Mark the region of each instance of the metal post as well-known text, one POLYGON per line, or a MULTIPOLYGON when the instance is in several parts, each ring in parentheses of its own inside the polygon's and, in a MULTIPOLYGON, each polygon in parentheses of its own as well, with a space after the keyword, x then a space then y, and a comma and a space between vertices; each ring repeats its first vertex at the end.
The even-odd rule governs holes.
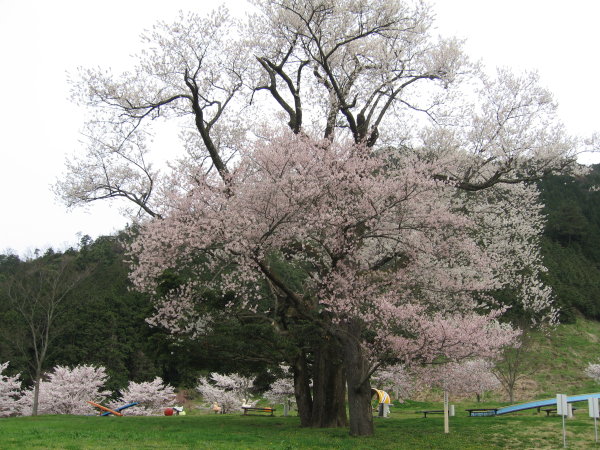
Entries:
POLYGON ((448 434, 449 432, 449 417, 448 396, 448 391, 444 389, 444 433, 448 434))
POLYGON ((598 441, 598 437, 597 420, 600 416, 600 407, 598 398, 593 397, 588 399, 588 408, 589 416, 594 419, 595 440, 596 444, 598 441))
POLYGON ((567 448, 566 435, 566 429, 565 418, 568 414, 568 406, 569 406, 568 402, 567 395, 563 394, 557 394, 557 414, 562 415, 563 437, 563 444, 564 448, 567 448))
POLYGON ((566 435, 565 416, 566 415, 562 415, 563 434, 563 447, 566 448, 567 448, 566 435))

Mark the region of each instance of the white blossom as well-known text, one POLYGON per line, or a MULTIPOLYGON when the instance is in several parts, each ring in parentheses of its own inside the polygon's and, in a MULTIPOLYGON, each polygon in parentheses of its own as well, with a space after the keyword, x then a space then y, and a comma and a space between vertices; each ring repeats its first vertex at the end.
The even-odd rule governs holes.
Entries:
POLYGON ((20 374, 13 376, 4 375, 3 372, 7 369, 9 362, 0 363, 0 417, 5 417, 18 414, 18 401, 22 394, 21 387, 20 374))

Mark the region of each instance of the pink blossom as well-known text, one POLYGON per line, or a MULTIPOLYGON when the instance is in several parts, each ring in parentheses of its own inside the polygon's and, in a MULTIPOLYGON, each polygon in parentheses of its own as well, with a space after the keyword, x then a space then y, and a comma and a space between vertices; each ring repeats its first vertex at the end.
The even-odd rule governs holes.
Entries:
MULTIPOLYGON (((107 380, 106 368, 81 365, 71 369, 63 366, 56 366, 51 373, 46 374, 40 384, 38 410, 38 414, 65 414, 88 415, 93 414, 97 411, 86 401, 102 403, 111 393, 102 389, 107 380)), ((21 415, 31 415, 33 400, 33 388, 26 391, 19 401, 21 415)))
POLYGON ((117 408, 126 404, 137 402, 139 404, 126 410, 126 415, 141 415, 145 416, 152 415, 162 415, 165 408, 173 405, 176 396, 173 387, 164 383, 160 377, 156 377, 153 381, 137 383, 135 382, 129 382, 128 387, 121 391, 118 401, 114 401, 109 404, 111 408, 117 408))
POLYGON ((250 391, 255 379, 242 376, 238 374, 223 375, 216 373, 211 373, 210 378, 205 377, 201 377, 196 388, 203 398, 205 402, 212 404, 216 402, 221 408, 223 414, 241 410, 242 404, 254 404, 250 399, 250 391))
MULTIPOLYGON (((494 355, 504 346, 512 344, 519 333, 497 321, 505 309, 485 296, 485 292, 508 285, 520 291, 518 298, 524 308, 552 318, 554 314, 549 290, 541 284, 537 275, 544 270, 537 246, 543 223, 534 188, 506 184, 471 194, 457 191, 455 184, 437 180, 440 165, 449 168, 458 162, 449 156, 431 161, 418 153, 370 152, 360 145, 339 144, 286 134, 247 146, 226 184, 219 178, 186 166, 171 182, 172 189, 164 192, 163 218, 146 223, 130 249, 135 261, 131 279, 139 289, 156 293, 156 281, 165 269, 178 271, 185 268, 205 282, 192 281, 158 299, 151 323, 168 328, 173 334, 206 332, 211 317, 202 311, 202 291, 235 292, 235 306, 253 312, 268 305, 259 286, 268 284, 294 305, 299 314, 314 317, 314 307, 330 314, 332 327, 350 318, 358 318, 377 338, 365 343, 408 364, 430 362, 440 357, 454 359, 494 355), (292 288, 274 274, 269 255, 280 254, 303 275, 303 286, 292 288)), ((275 308, 275 297, 268 299, 275 308)))
POLYGON ((500 384, 498 380, 492 373, 493 364, 489 360, 479 359, 472 359, 460 362, 451 362, 444 364, 424 367, 418 371, 418 375, 424 383, 447 391, 455 395, 474 394, 479 398, 484 392, 496 389, 500 384))
POLYGON ((399 364, 378 369, 373 375, 371 381, 373 387, 387 391, 392 395, 392 399, 401 403, 408 398, 418 389, 418 381, 412 372, 408 370, 406 366, 399 364))

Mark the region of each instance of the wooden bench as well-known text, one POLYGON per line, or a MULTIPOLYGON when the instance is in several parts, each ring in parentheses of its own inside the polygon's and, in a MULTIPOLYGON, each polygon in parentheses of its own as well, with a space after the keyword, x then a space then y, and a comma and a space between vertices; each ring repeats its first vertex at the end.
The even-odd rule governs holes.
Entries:
MULTIPOLYGON (((551 413, 555 413, 557 412, 557 408, 544 408, 540 410, 543 411, 545 411, 548 417, 551 413)), ((574 408, 572 408, 573 414, 577 408, 572 407, 574 408)))
POLYGON ((425 416, 423 417, 426 418, 428 414, 443 414, 444 412, 444 410, 424 410, 422 411, 417 411, 417 413, 421 413, 425 416))
POLYGON ((495 415, 498 408, 474 408, 472 409, 466 409, 470 417, 479 416, 491 416, 495 415))
POLYGON ((265 415, 274 416, 274 412, 275 410, 274 408, 266 407, 241 407, 244 411, 243 415, 258 415, 263 416, 265 415), (270 414, 265 414, 265 413, 269 413, 270 414))

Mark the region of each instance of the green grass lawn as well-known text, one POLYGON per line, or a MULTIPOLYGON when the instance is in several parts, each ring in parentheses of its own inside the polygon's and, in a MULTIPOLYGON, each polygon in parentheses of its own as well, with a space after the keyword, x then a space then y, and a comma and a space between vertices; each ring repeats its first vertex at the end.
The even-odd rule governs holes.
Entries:
MULTIPOLYGON (((413 409, 397 408, 388 419, 376 418, 376 436, 371 438, 351 438, 346 429, 300 429, 297 417, 245 417, 238 415, 205 415, 170 417, 121 417, 43 416, 0 419, 0 449, 120 449, 124 448, 197 449, 296 449, 302 448, 377 449, 477 449, 512 448, 517 449, 562 448, 561 418, 538 415, 532 412, 508 416, 471 418, 461 409, 457 409, 457 417, 451 418, 451 431, 448 436, 443 434, 443 420, 441 416, 424 418, 413 409)), ((595 448, 593 422, 584 411, 579 410, 576 418, 567 422, 569 448, 595 448)))

